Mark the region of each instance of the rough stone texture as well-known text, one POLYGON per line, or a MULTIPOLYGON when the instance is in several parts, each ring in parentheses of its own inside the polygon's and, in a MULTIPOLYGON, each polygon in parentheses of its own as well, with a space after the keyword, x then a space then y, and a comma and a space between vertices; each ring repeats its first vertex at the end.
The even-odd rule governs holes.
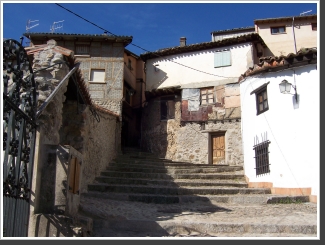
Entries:
POLYGON ((90 54, 90 58, 78 57, 81 62, 80 69, 83 75, 84 80, 88 83, 89 92, 94 102, 102 107, 111 111, 119 115, 122 113, 121 108, 121 102, 123 98, 123 81, 124 59, 124 46, 119 46, 113 47, 113 45, 106 43, 99 44, 92 43, 90 54), (91 69, 105 69, 105 80, 103 84, 95 83, 90 82, 90 75, 91 69))
POLYGON ((83 167, 82 180, 80 191, 85 193, 87 190, 87 184, 91 183, 94 179, 108 164, 115 156, 118 149, 118 142, 120 142, 119 129, 117 128, 119 124, 117 124, 116 117, 96 111, 100 119, 99 123, 88 108, 83 105, 79 105, 79 114, 77 114, 77 101, 68 101, 64 104, 63 125, 60 131, 62 145, 70 145, 83 154, 83 167))
MULTIPOLYGON (((54 51, 53 48, 56 44, 55 40, 50 40, 47 47, 43 50, 39 52, 34 54, 33 69, 36 70, 48 67, 57 63, 63 63, 48 68, 44 70, 37 72, 35 77, 35 81, 38 85, 38 91, 39 95, 38 102, 38 108, 41 106, 67 74, 69 72, 69 68, 65 62, 63 55, 54 51)), ((59 144, 59 135, 58 133, 61 126, 62 118, 62 105, 65 100, 64 92, 65 93, 67 89, 68 80, 62 87, 53 98, 46 107, 46 108, 42 113, 38 120, 38 122, 43 129, 44 129, 44 133, 47 139, 48 144, 59 144)))
MULTIPOLYGON (((147 107, 144 108, 142 127, 142 148, 151 152, 159 154, 159 156, 177 161, 191 162, 201 164, 208 164, 209 131, 211 133, 221 131, 226 131, 225 135, 226 139, 226 164, 233 165, 243 165, 242 140, 241 135, 240 120, 231 120, 219 121, 206 123, 206 129, 202 131, 200 123, 186 123, 182 125, 180 120, 181 112, 181 102, 175 102, 175 119, 164 121, 160 121, 160 105, 159 100, 149 102, 147 107)), ((236 112, 231 117, 237 116, 240 112, 240 108, 231 108, 236 112)), ((232 111, 226 109, 227 115, 232 111)))

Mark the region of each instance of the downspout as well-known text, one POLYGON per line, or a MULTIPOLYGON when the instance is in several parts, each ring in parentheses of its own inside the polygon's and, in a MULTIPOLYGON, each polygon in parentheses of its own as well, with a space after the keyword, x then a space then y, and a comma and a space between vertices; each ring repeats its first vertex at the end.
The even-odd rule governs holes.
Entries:
POLYGON ((294 18, 293 16, 292 27, 293 31, 294 43, 295 54, 297 54, 296 41, 295 37, 294 24, 294 18))

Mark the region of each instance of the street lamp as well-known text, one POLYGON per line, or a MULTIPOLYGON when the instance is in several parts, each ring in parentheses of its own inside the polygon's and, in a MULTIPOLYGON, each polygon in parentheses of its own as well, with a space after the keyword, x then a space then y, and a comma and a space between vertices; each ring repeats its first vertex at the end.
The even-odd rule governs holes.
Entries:
POLYGON ((286 80, 284 80, 279 84, 280 92, 286 94, 290 94, 291 87, 293 87, 295 91, 295 95, 294 93, 295 97, 297 103, 297 93, 296 86, 293 85, 286 80))

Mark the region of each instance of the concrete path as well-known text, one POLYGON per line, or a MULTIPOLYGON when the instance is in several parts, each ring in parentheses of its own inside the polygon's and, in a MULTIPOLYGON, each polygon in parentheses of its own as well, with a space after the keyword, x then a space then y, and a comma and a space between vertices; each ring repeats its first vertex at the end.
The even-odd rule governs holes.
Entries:
POLYGON ((212 201, 206 202, 183 203, 173 204, 159 204, 125 201, 120 201, 101 198, 84 196, 81 200, 80 206, 83 214, 92 217, 93 227, 90 236, 97 237, 183 237, 264 237, 300 237, 317 239, 318 234, 317 205, 314 203, 268 204, 239 204, 217 203, 212 201))

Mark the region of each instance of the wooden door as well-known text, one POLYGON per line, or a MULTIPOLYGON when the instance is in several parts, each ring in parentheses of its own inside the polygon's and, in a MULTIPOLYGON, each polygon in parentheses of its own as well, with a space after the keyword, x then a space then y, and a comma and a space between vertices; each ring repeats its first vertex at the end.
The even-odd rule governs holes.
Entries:
POLYGON ((212 135, 212 156, 213 164, 225 164, 225 135, 212 135))

